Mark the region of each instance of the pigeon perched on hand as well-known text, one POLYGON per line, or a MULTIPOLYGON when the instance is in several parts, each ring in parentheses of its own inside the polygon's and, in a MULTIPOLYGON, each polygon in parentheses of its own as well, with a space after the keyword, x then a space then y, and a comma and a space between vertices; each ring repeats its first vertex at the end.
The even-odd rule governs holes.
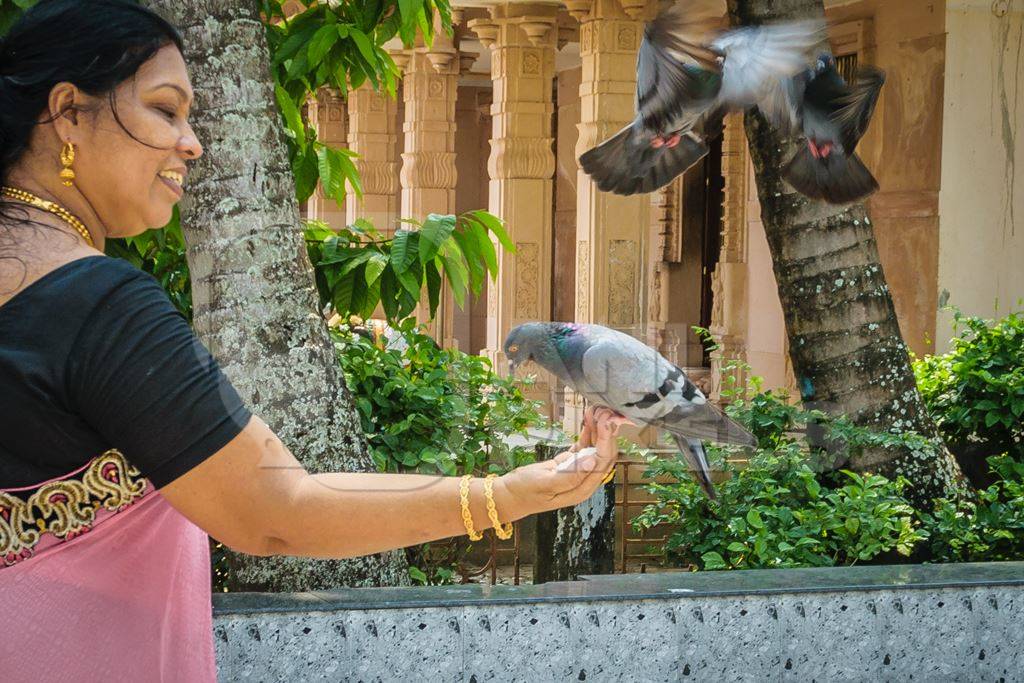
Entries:
POLYGON ((834 58, 826 53, 819 58, 814 69, 783 82, 764 102, 761 108, 769 120, 784 134, 801 133, 805 138, 804 145, 782 170, 782 175, 792 187, 805 196, 835 204, 845 204, 863 199, 879 188, 877 181, 854 151, 868 127, 886 76, 882 70, 870 66, 860 67, 855 83, 848 84, 838 72, 834 58))
POLYGON ((623 195, 651 192, 664 186, 708 154, 706 140, 720 131, 722 117, 730 111, 752 107, 776 89, 778 82, 806 70, 811 64, 808 54, 822 39, 825 25, 819 21, 792 22, 723 31, 725 9, 723 0, 679 0, 646 25, 637 60, 636 118, 613 137, 580 156, 581 168, 592 177, 600 190, 623 195))
POLYGON ((513 372, 520 365, 532 361, 553 374, 592 403, 605 406, 636 422, 653 425, 671 433, 700 485, 710 499, 716 498, 702 441, 754 446, 758 443, 751 433, 711 404, 700 390, 688 379, 683 371, 651 348, 627 334, 598 325, 551 322, 523 324, 510 331, 503 348, 513 372))

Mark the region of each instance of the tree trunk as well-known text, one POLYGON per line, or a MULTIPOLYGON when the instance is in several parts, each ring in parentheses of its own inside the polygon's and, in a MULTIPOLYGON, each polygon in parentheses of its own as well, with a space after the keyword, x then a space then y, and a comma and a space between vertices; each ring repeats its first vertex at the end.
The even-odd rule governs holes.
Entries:
MULTIPOLYGON (((591 574, 614 574, 615 542, 615 500, 614 483, 609 483, 600 488, 588 499, 577 505, 547 512, 537 515, 533 580, 535 584, 557 581, 577 580, 580 575, 591 574)), ((565 449, 538 445, 536 451, 538 460, 549 459, 565 449)))
MULTIPOLYGON (((177 25, 185 38, 187 58, 196 95, 191 119, 206 152, 192 169, 181 213, 193 288, 194 328, 251 409, 261 416, 310 472, 375 471, 319 305, 311 265, 307 256, 281 123, 275 101, 267 44, 255 0, 151 0, 147 3, 177 25)), ((232 554, 231 590, 303 591, 349 586, 381 586, 409 584, 405 553, 396 551, 347 560, 317 561, 283 557, 263 558, 232 554)))
MULTIPOLYGON (((877 449, 854 454, 848 464, 854 469, 907 478, 912 484, 904 493, 917 507, 930 508, 933 497, 959 497, 969 490, 954 458, 943 444, 918 392, 879 256, 866 204, 835 206, 805 198, 784 182, 779 171, 796 148, 796 141, 782 139, 759 112, 753 109, 744 117, 764 223, 784 313, 793 367, 804 404, 836 414, 845 414, 857 424, 881 430, 914 431, 930 439, 936 446, 928 453, 903 449, 877 449)), ((730 17, 735 25, 754 25, 781 19, 802 19, 824 15, 823 0, 729 0, 730 17)))

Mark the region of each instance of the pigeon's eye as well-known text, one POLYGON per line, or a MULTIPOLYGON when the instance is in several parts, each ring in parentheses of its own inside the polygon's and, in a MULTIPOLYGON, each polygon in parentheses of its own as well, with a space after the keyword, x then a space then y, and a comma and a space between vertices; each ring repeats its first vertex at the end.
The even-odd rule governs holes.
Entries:
POLYGON ((511 345, 508 349, 509 354, 514 354, 518 352, 519 348, 518 345, 511 345))

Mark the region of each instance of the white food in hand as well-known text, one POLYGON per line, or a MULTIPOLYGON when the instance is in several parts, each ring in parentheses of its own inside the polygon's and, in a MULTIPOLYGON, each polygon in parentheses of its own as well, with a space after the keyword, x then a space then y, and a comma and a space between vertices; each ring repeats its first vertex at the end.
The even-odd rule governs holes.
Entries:
POLYGON ((578 451, 561 463, 557 465, 555 469, 562 472, 575 470, 578 466, 580 459, 581 459, 589 455, 597 456, 597 449, 594 447, 587 447, 578 451))

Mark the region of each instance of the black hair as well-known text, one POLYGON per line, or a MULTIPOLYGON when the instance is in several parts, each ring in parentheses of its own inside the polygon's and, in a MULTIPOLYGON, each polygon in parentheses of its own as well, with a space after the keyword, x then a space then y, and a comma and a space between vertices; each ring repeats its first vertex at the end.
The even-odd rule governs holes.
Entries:
MULTIPOLYGON (((114 89, 135 75, 141 65, 147 61, 160 49, 172 44, 182 51, 183 41, 176 28, 156 13, 129 0, 41 0, 21 17, 0 40, 0 185, 5 184, 11 169, 26 152, 33 131, 48 106, 49 95, 55 85, 61 82, 70 82, 90 96, 108 96, 115 118, 123 129, 114 102, 114 89)), ((10 217, 4 204, 0 201, 0 217, 10 217)))

